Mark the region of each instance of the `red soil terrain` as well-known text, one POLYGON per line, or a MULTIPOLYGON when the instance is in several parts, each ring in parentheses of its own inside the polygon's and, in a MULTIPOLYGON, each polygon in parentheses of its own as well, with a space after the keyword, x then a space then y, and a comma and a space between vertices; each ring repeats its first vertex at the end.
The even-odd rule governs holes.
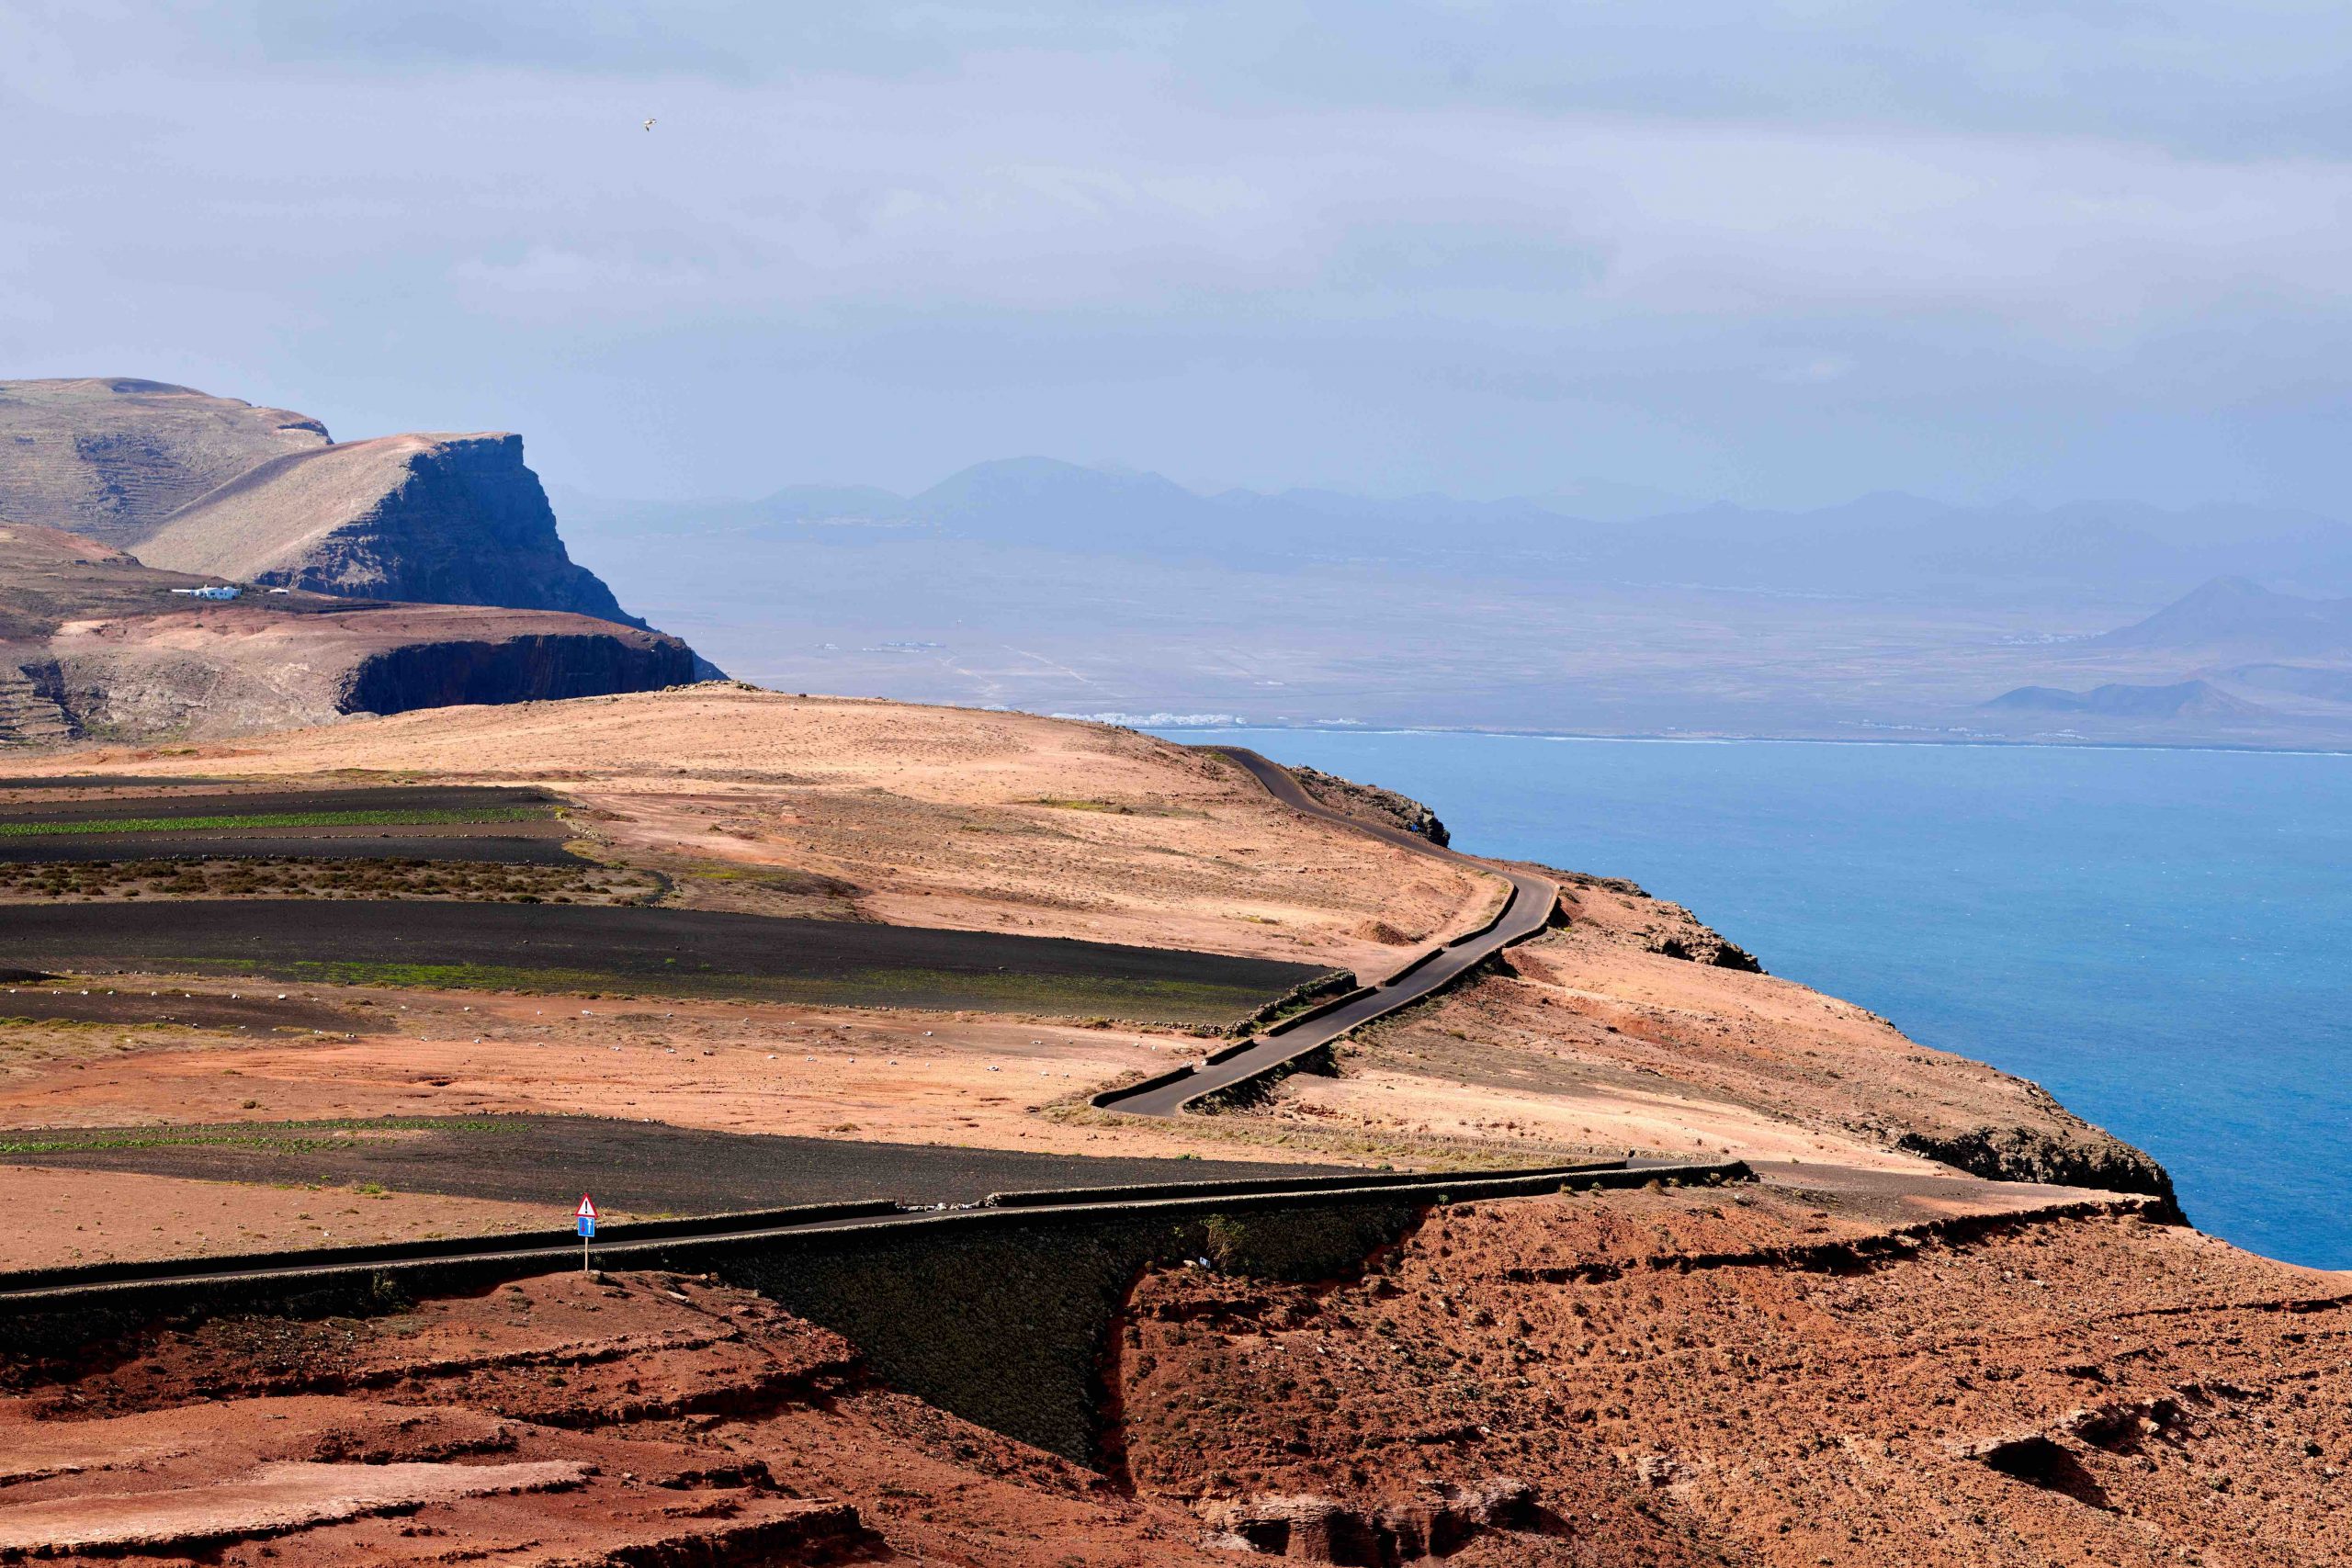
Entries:
POLYGON ((149 1327, 96 1361, 13 1348, 0 1370, 0 1556, 298 1563, 1232 1563, 1267 1556, 1344 1563, 1650 1565, 2332 1563, 2352 1561, 2351 1279, 2270 1263, 2152 1216, 2150 1201, 2065 1188, 1782 1168, 1759 1185, 1593 1193, 1442 1206, 1351 1279, 1287 1285, 1199 1267, 1150 1272, 1135 1286, 1103 1361, 1112 1449, 1099 1472, 1009 1440, 876 1383, 851 1345, 752 1294, 679 1276, 555 1274, 357 1319, 227 1318, 149 1327))
POLYGON ((303 1564, 769 1564, 898 1561, 999 1565, 1208 1563, 1230 1560, 1195 1547, 1200 1529, 1185 1510, 1126 1498, 1100 1476, 873 1384, 847 1343, 749 1294, 670 1276, 560 1274, 371 1319, 222 1321, 138 1336, 110 1365, 41 1375, 21 1359, 9 1368, 26 1387, 0 1403, 0 1557, 303 1564))
POLYGON ((2351 1561, 2352 1280, 2254 1258, 2184 1227, 2152 1224, 2138 1199, 1951 1180, 1942 1197, 1847 1179, 1835 1187, 1672 1190, 1494 1201, 1443 1210, 1355 1281, 1272 1286, 1193 1269, 1154 1276, 1138 1288, 1119 1345, 1127 1473, 1146 1495, 1182 1499, 1257 1551, 1332 1562, 1391 1562, 1461 1547, 1460 1563, 1657 1564, 2330 1563, 2351 1561))

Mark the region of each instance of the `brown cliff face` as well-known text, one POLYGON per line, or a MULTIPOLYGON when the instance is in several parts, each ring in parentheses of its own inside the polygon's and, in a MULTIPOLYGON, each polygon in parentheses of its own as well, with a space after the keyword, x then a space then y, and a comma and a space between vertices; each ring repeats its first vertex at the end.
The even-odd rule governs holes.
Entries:
POLYGON ((129 378, 0 382, 0 516, 68 531, 134 552, 144 564, 163 570, 350 597, 561 611, 636 625, 595 574, 570 560, 539 479, 524 463, 521 437, 510 434, 403 434, 334 445, 318 420, 160 383, 129 378))
POLYGON ((690 683, 695 679, 693 654, 682 642, 658 634, 621 634, 552 625, 546 630, 518 629, 506 636, 406 642, 367 657, 353 668, 342 698, 342 711, 390 715, 423 708, 606 695, 690 683))
POLYGON ((247 472, 184 508, 137 547, 141 559, 154 567, 345 596, 567 611, 615 621, 629 621, 604 582, 568 558, 538 478, 525 465, 519 435, 491 434, 469 435, 400 435, 285 455, 247 472))
POLYGON ((326 721, 348 713, 387 714, 455 704, 494 704, 653 690, 694 681, 696 660, 684 644, 656 632, 575 615, 478 606, 360 603, 301 592, 249 593, 228 603, 196 602, 175 592, 202 585, 204 577, 153 570, 93 540, 50 529, 0 522, 0 747, 56 745, 77 739, 221 736, 326 721))

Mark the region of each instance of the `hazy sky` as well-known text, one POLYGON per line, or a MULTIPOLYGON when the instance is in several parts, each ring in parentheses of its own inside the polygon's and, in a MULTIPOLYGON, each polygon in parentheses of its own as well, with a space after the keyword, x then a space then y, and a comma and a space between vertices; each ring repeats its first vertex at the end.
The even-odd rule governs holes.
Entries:
POLYGON ((1190 484, 1536 492, 1589 477, 1761 504, 1810 504, 1897 487, 1949 498, 2275 499, 2342 513, 2352 327, 2352 6, 2261 0, 1938 0, 1938 4, 1438 3, 642 5, 500 0, 140 6, 6 0, 0 17, 0 375, 141 374, 315 412, 343 437, 408 429, 518 428, 549 479, 622 496, 754 493, 797 479, 921 486, 975 458, 1035 452, 1156 468, 1190 484))

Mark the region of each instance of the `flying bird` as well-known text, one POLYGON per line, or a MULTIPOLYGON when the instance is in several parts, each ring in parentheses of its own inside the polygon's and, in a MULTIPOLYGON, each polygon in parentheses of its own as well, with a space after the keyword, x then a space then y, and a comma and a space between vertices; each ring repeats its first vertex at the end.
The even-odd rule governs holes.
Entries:
POLYGON ((656 125, 656 118, 649 118, 643 121, 643 130, 649 133, 656 125))

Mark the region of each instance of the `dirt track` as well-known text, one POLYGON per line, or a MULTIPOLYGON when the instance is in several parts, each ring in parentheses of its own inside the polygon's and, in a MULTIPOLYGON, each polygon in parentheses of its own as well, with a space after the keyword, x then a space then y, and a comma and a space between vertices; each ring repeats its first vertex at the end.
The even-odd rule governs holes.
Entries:
POLYGON ((0 1152, 0 1162, 50 1168, 120 1171, 205 1180, 344 1185, 374 1182, 392 1190, 549 1204, 551 1225, 560 1224, 583 1187, 608 1209, 638 1214, 705 1213, 859 1199, 897 1198, 911 1202, 973 1202, 994 1191, 1329 1173, 1330 1168, 1263 1163, 1045 1155, 990 1149, 730 1134, 593 1117, 435 1118, 436 1124, 380 1132, 359 1125, 231 1124, 215 1128, 79 1129, 7 1134, 8 1143, 89 1143, 87 1151, 0 1152), (207 1137, 244 1138, 241 1143, 197 1142, 207 1137))
POLYGON ((31 907, 8 911, 10 962, 27 967, 265 975, 288 979, 501 989, 762 998, 826 1004, 1118 1017, 1224 1025, 1320 973, 1306 965, 1229 956, 1001 934, 639 908, 256 899, 31 907))

